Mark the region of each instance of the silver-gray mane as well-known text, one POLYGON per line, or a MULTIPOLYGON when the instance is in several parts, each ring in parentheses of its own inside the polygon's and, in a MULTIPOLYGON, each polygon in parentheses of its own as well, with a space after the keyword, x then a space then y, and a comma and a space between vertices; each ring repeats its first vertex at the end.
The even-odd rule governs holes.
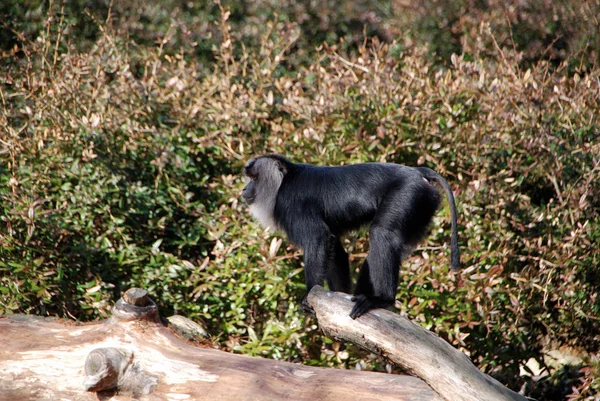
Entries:
POLYGON ((257 197, 249 207, 251 213, 265 228, 278 229, 277 224, 274 218, 274 210, 278 191, 283 179, 284 173, 279 169, 277 161, 268 157, 262 157, 255 160, 254 169, 259 173, 255 185, 255 193, 257 197))

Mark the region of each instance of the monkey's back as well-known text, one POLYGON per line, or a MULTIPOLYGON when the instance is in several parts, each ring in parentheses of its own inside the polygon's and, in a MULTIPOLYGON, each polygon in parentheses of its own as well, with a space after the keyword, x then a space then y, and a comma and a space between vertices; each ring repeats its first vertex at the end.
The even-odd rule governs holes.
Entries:
POLYGON ((295 170, 287 174, 279 190, 278 199, 276 206, 281 225, 298 224, 290 219, 299 211, 303 214, 311 215, 326 223, 333 234, 340 235, 347 231, 355 229, 371 221, 378 209, 382 200, 391 189, 401 190, 408 183, 415 183, 415 178, 420 177, 419 172, 412 168, 396 164, 376 163, 366 163, 344 166, 317 166, 302 164, 296 166, 295 170))

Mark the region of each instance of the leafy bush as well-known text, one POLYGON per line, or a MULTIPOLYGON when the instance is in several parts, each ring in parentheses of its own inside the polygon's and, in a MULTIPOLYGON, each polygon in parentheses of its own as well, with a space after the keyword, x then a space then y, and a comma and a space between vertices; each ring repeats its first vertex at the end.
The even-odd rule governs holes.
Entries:
POLYGON ((400 29, 407 26, 412 26, 414 30, 406 33, 417 43, 429 43, 431 53, 445 61, 449 61, 451 55, 464 53, 476 58, 489 56, 493 58, 499 48, 507 47, 519 52, 520 61, 527 66, 542 60, 549 60, 558 65, 567 60, 573 69, 584 69, 598 64, 600 60, 600 40, 597 34, 600 25, 596 16, 600 14, 600 1, 589 1, 569 0, 557 2, 545 0, 511 0, 507 1, 489 0, 461 0, 455 1, 429 0, 408 5, 399 1, 393 2, 393 14, 397 16, 396 26, 400 29), (493 37, 481 33, 487 30, 493 33, 493 37))
MULTIPOLYGON (((319 336, 314 323, 299 311, 298 302, 304 292, 301 253, 277 233, 266 233, 253 222, 238 198, 243 184, 239 173, 246 159, 255 154, 278 151, 295 160, 323 164, 381 161, 430 166, 446 176, 458 195, 463 266, 460 284, 447 275, 449 222, 444 212, 436 219, 432 235, 403 266, 396 308, 466 352, 479 367, 512 387, 546 399, 590 399, 598 388, 598 362, 589 357, 581 372, 546 368, 553 375, 542 384, 520 373, 531 358, 544 367, 547 349, 563 346, 588 354, 598 353, 600 301, 597 294, 600 260, 600 160, 598 112, 599 70, 590 66, 575 73, 568 55, 563 63, 540 54, 525 68, 522 54, 487 30, 467 30, 465 39, 482 48, 469 54, 448 56, 448 66, 440 66, 426 55, 444 43, 435 38, 430 48, 385 40, 335 34, 341 12, 319 26, 329 44, 313 48, 299 15, 326 18, 310 3, 294 8, 284 1, 279 17, 261 3, 240 8, 173 6, 169 14, 134 27, 118 7, 109 21, 90 28, 89 46, 79 46, 69 34, 73 23, 49 11, 48 30, 30 30, 38 39, 22 42, 2 57, 0 137, 0 313, 23 312, 91 320, 104 317, 124 289, 139 285, 149 290, 165 315, 176 312, 204 321, 223 349, 316 365, 383 370, 386 362, 319 336), (192 23, 206 25, 203 48, 213 50, 204 58, 187 34, 192 23), (257 22, 241 27, 246 16, 261 15, 257 22), (157 34, 150 41, 142 32, 157 34)), ((369 248, 363 231, 345 240, 356 268, 369 248)), ((325 2, 323 7, 342 8, 338 2, 325 2)), ((91 9, 92 20, 105 21, 91 9)), ((363 13, 358 2, 347 6, 363 13)))

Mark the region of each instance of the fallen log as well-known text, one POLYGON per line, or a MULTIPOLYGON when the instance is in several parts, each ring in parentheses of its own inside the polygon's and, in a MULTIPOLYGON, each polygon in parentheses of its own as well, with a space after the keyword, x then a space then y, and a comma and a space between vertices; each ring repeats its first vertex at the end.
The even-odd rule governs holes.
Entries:
POLYGON ((316 315, 320 329, 329 337, 350 342, 362 348, 385 357, 398 366, 429 384, 440 396, 449 401, 525 401, 527 398, 507 388, 494 379, 478 370, 466 356, 433 333, 419 326, 406 318, 387 310, 376 309, 354 320, 348 317, 353 305, 350 295, 328 291, 320 287, 314 287, 306 299, 316 315))
POLYGON ((291 363, 232 354, 213 349, 199 347, 182 339, 161 323, 156 307, 143 290, 131 289, 116 304, 111 318, 101 323, 81 325, 51 319, 20 315, 0 316, 0 400, 34 400, 38 401, 67 399, 73 401, 110 400, 282 400, 373 400, 441 401, 440 397, 419 378, 379 373, 311 367, 291 363))

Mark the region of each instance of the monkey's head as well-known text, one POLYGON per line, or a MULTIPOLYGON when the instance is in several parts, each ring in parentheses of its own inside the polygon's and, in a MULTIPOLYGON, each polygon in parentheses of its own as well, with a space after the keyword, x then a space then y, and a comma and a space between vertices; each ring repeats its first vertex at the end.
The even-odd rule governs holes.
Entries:
POLYGON ((276 224, 274 218, 274 210, 278 191, 291 163, 281 156, 277 155, 266 155, 249 160, 244 169, 244 176, 247 182, 242 192, 242 196, 248 205, 253 216, 258 219, 261 224, 266 227, 276 228, 276 224))

